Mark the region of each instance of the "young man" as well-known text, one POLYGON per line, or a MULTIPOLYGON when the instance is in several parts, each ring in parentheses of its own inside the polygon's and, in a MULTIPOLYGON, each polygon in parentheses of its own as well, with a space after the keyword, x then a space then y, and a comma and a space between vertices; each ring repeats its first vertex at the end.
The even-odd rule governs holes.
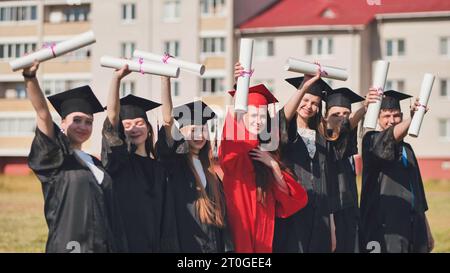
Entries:
MULTIPOLYGON (((429 252, 433 249, 434 243, 425 213, 428 208, 425 196, 420 172, 417 160, 411 146, 403 141, 411 122, 411 118, 403 119, 403 114, 400 107, 400 101, 411 96, 390 90, 385 92, 378 121, 381 131, 372 131, 367 133, 363 139, 362 155, 363 159, 363 179, 361 201, 361 220, 360 233, 361 251, 397 253, 414 252, 429 252)), ((420 106, 417 99, 411 110, 411 117, 420 106)))

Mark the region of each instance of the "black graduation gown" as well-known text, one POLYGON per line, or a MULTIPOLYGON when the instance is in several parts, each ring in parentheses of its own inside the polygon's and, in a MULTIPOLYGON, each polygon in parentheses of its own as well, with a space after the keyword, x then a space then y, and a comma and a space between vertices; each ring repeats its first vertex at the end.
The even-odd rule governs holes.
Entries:
POLYGON ((163 252, 177 251, 176 238, 176 230, 171 227, 163 226, 166 221, 174 221, 175 214, 173 208, 172 200, 167 189, 167 175, 161 163, 149 157, 143 157, 135 154, 132 145, 126 140, 121 126, 117 129, 112 126, 107 118, 104 123, 102 134, 102 161, 106 169, 113 178, 115 194, 123 221, 128 245, 128 251, 136 253, 163 252))
POLYGON ((368 132, 363 139, 363 180, 361 198, 361 223, 360 227, 361 251, 367 251, 368 245, 378 242, 381 247, 381 252, 397 253, 402 252, 428 252, 428 242, 425 218, 425 212, 428 208, 420 172, 416 158, 411 146, 404 142, 396 143, 393 132, 394 128, 392 127, 380 132, 376 131, 368 132), (402 163, 402 147, 405 147, 407 155, 407 167, 402 163))
MULTIPOLYGON (((157 153, 160 160, 166 167, 169 172, 169 186, 173 193, 175 202, 176 220, 178 235, 178 240, 181 253, 217 253, 232 252, 234 249, 228 227, 221 228, 211 225, 201 223, 195 207, 195 201, 198 197, 196 186, 195 178, 184 156, 189 150, 187 142, 183 141, 176 141, 172 147, 168 146, 166 139, 165 128, 160 128, 157 144, 157 153)), ((212 192, 207 184, 206 189, 208 197, 214 200, 212 192)), ((225 206, 222 183, 219 183, 219 188, 222 193, 222 201, 225 206)), ((213 182, 207 181, 208 184, 213 182)))
POLYGON ((328 173, 327 178, 330 195, 330 199, 332 206, 332 211, 334 216, 336 240, 336 253, 354 253, 359 252, 358 227, 359 218, 358 197, 355 168, 353 156, 358 153, 357 142, 357 128, 351 130, 349 119, 345 119, 341 126, 339 138, 335 141, 327 141, 328 157, 327 155, 328 162, 327 167, 328 173))
POLYGON ((49 231, 46 247, 46 252, 53 253, 60 253, 79 252, 83 253, 104 252, 118 252, 125 251, 125 242, 119 214, 113 198, 113 188, 111 178, 108 173, 104 170, 100 161, 92 157, 94 164, 104 172, 104 178, 101 184, 98 183, 93 174, 84 162, 76 154, 70 146, 68 138, 63 134, 58 126, 54 124, 55 139, 51 139, 37 128, 28 159, 28 164, 37 176, 41 183, 44 197, 44 204, 45 216, 49 231))
POLYGON ((307 149, 302 139, 297 132, 297 127, 295 117, 288 125, 284 113, 284 109, 279 111, 280 125, 280 134, 281 156, 283 161, 290 169, 294 171, 302 186, 307 190, 308 198, 308 202, 307 206, 287 219, 276 218, 273 246, 274 252, 289 253, 326 253, 331 252, 331 236, 329 216, 331 212, 330 207, 327 189, 326 170, 326 140, 320 135, 316 134, 316 152, 313 160, 309 157, 307 149))

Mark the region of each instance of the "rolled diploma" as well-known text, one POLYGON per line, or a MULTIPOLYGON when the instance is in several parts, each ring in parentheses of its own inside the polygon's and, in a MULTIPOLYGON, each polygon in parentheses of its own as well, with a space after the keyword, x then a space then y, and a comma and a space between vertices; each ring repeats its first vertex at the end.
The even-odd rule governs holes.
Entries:
MULTIPOLYGON (((239 77, 237 81, 237 88, 235 96, 235 111, 237 112, 246 113, 248 109, 247 105, 248 103, 248 96, 250 81, 250 75, 246 74, 239 77)), ((240 56, 239 61, 245 72, 250 72, 252 68, 252 62, 253 48, 254 40, 252 39, 242 38, 240 46, 240 56)))
MULTIPOLYGON (((205 66, 201 64, 194 63, 181 60, 172 57, 167 59, 167 63, 181 68, 183 70, 197 74, 201 75, 200 76, 204 74, 205 70, 205 66)), ((133 57, 138 58, 142 58, 151 61, 157 62, 161 62, 164 58, 164 56, 152 53, 139 50, 135 50, 133 54, 133 57)))
MULTIPOLYGON (((372 87, 377 88, 384 90, 384 88, 386 81, 389 68, 389 62, 380 60, 375 62, 375 68, 373 78, 373 82, 372 87)), ((381 99, 375 103, 370 103, 368 107, 367 113, 366 113, 363 127, 370 129, 375 129, 376 127, 381 105, 381 99)))
MULTIPOLYGON (((55 45, 53 49, 55 53, 56 57, 60 56, 69 52, 76 50, 94 43, 96 41, 94 33, 91 31, 89 31, 76 36, 72 38, 65 41, 59 43, 55 45)), ((25 56, 19 58, 10 62, 10 65, 13 71, 16 71, 31 66, 35 60, 42 62, 55 58, 51 48, 43 48, 38 51, 25 56)))
POLYGON ((421 90, 419 98, 419 102, 421 105, 418 110, 414 115, 409 128, 408 134, 413 137, 418 137, 423 120, 430 96, 435 78, 433 74, 426 73, 424 76, 421 87, 421 90))
MULTIPOLYGON (((289 58, 285 66, 285 70, 288 71, 306 74, 310 74, 314 75, 317 71, 319 65, 312 63, 292 58, 289 58)), ((327 75, 324 75, 321 77, 345 81, 348 79, 348 73, 346 69, 333 67, 329 66, 322 66, 323 70, 327 72, 327 75)))
POLYGON ((155 63, 145 63, 141 64, 137 61, 133 60, 122 59, 108 56, 103 56, 100 60, 101 66, 111 68, 120 69, 127 64, 130 70, 134 72, 143 72, 143 73, 156 75, 165 76, 176 78, 179 76, 180 69, 175 66, 169 66, 161 64, 155 63))

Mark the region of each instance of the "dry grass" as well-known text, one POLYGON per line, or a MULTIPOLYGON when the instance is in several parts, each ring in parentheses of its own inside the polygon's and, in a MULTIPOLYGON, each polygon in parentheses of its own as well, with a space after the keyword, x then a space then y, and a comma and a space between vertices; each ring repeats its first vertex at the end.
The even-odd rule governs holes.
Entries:
MULTIPOLYGON (((43 213, 43 199, 40 184, 35 177, 33 175, 24 177, 4 176, 0 176, 0 252, 43 252, 45 248, 46 237, 48 232, 43 213)), ((427 181, 425 185, 429 208, 427 213, 435 240, 435 248, 434 252, 450 252, 450 181, 427 181)))

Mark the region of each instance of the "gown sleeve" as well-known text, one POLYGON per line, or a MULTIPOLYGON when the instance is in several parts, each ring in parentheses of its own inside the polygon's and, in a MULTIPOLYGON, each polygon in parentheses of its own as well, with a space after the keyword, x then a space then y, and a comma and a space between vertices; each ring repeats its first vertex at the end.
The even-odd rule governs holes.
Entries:
POLYGON ((101 155, 102 163, 106 170, 111 173, 114 173, 119 170, 128 159, 128 149, 123 132, 121 134, 121 126, 119 125, 115 127, 111 124, 108 118, 106 118, 103 125, 102 134, 102 150, 101 155))
POLYGON ((288 194, 280 190, 277 185, 274 185, 273 190, 276 202, 276 216, 282 218, 287 218, 306 206, 308 199, 307 194, 303 187, 290 175, 286 172, 283 171, 283 178, 286 183, 288 190, 288 194))
POLYGON ((41 182, 50 182, 49 177, 61 167, 67 154, 71 153, 69 142, 67 138, 56 124, 54 124, 54 138, 51 138, 46 135, 37 127, 28 158, 28 165, 39 177, 41 182))

